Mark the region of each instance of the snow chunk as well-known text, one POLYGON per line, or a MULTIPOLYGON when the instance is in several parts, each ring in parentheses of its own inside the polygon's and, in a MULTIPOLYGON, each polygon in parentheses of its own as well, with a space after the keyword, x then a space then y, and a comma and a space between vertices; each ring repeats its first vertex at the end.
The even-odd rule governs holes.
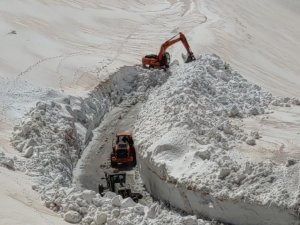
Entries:
POLYGON ((22 155, 26 158, 30 158, 33 154, 34 150, 32 146, 29 146, 26 150, 25 148, 24 155, 22 155))
POLYGON ((97 211, 94 218, 94 221, 96 225, 102 225, 106 223, 107 219, 107 215, 105 213, 97 211))
POLYGON ((134 212, 135 212, 140 215, 144 215, 145 213, 145 207, 143 205, 139 204, 137 204, 134 208, 134 212))
POLYGON ((111 211, 111 212, 114 218, 115 216, 115 218, 119 217, 120 214, 120 210, 117 208, 116 208, 111 211))
POLYGON ((135 203, 131 198, 127 198, 121 201, 121 207, 123 208, 134 207, 136 205, 136 201, 135 203))
POLYGON ((64 220, 67 222, 72 223, 76 224, 74 223, 78 223, 80 222, 82 218, 80 214, 78 212, 74 211, 68 211, 68 212, 64 214, 64 220))
POLYGON ((219 173, 219 177, 218 175, 219 179, 223 179, 229 175, 231 171, 230 169, 226 168, 222 168, 219 173))
POLYGON ((256 143, 255 139, 250 138, 246 140, 246 143, 251 146, 257 145, 256 144, 256 143))
POLYGON ((156 203, 152 205, 151 206, 147 212, 146 214, 146 218, 149 218, 154 219, 156 216, 159 210, 158 204, 156 203))
POLYGON ((20 151, 25 152, 26 152, 26 151, 29 147, 33 147, 37 145, 36 141, 33 139, 31 138, 26 141, 24 146, 22 150, 20 151))
POLYGON ((298 161, 298 160, 292 158, 288 158, 286 164, 287 168, 288 167, 295 165, 298 161))
POLYGON ((104 195, 105 198, 114 199, 112 198, 116 197, 116 193, 112 192, 106 192, 104 195))
POLYGON ((195 152, 195 157, 198 157, 202 159, 203 160, 209 160, 211 155, 210 151, 206 149, 207 150, 199 151, 195 152))
POLYGON ((198 225, 197 217, 195 216, 187 216, 182 219, 182 224, 185 225, 198 225))
POLYGON ((84 190, 82 193, 82 197, 87 203, 91 203, 93 199, 96 195, 96 192, 91 190, 84 190))
POLYGON ((233 105, 230 110, 228 114, 229 117, 240 117, 240 112, 237 106, 235 105, 233 105))
POLYGON ((3 158, 5 159, 1 160, 1 164, 8 168, 8 169, 15 170, 14 161, 13 159, 7 158, 3 158))
POLYGON ((121 196, 117 195, 118 196, 113 197, 111 201, 111 204, 116 207, 120 207, 121 205, 121 200, 122 200, 121 196))

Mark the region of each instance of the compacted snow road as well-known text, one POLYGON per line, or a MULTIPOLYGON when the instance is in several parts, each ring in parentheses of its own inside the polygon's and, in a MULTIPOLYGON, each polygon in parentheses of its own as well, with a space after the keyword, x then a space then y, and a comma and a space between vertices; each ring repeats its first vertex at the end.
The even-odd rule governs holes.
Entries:
MULTIPOLYGON (((134 124, 140 108, 140 104, 132 106, 123 106, 114 108, 111 112, 107 113, 103 121, 99 127, 93 132, 94 136, 92 140, 84 151, 79 162, 78 162, 74 171, 74 183, 84 188, 96 191, 98 191, 98 185, 104 181, 100 179, 104 177, 104 169, 110 166, 110 154, 112 150, 112 142, 117 132, 122 132, 127 131, 132 132, 134 124)), ((103 186, 106 186, 105 182, 103 186)))

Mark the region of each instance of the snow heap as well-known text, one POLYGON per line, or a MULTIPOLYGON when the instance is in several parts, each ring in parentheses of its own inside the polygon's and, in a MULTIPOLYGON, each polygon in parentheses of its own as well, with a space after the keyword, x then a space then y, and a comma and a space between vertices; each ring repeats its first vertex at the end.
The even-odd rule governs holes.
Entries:
MULTIPOLYGON (((216 224, 212 222, 206 222, 193 216, 183 216, 157 203, 147 206, 135 203, 130 198, 124 199, 109 192, 103 197, 93 191, 87 190, 72 186, 73 169, 79 159, 82 152, 92 138, 92 132, 100 123, 106 113, 119 104, 129 105, 146 100, 150 92, 154 87, 163 84, 171 74, 160 71, 152 71, 144 70, 138 67, 124 67, 111 76, 109 80, 100 86, 85 99, 69 96, 55 102, 39 102, 25 117, 19 125, 15 127, 12 142, 13 146, 24 156, 24 161, 16 161, 17 169, 25 171, 27 175, 34 177, 36 182, 33 186, 35 190, 39 191, 46 206, 62 215, 65 221, 72 223, 79 223, 85 225, 97 225, 106 224, 110 225, 151 224, 205 225, 216 224)), ((8 160, 0 153, 0 163, 8 160)))
POLYGON ((0 152, 0 166, 6 167, 7 168, 11 170, 15 170, 14 161, 12 158, 6 157, 4 153, 2 152, 0 152))
POLYGON ((164 82, 168 77, 170 73, 163 73, 159 71, 147 72, 138 67, 123 67, 117 72, 110 76, 110 79, 99 86, 87 97, 83 99, 84 98, 69 96, 55 102, 38 102, 35 107, 24 117, 20 124, 15 127, 12 139, 13 146, 20 152, 23 157, 29 159, 17 164, 20 170, 24 170, 26 174, 36 178, 37 184, 34 188, 42 192, 46 190, 63 186, 69 186, 72 180, 73 170, 82 152, 91 139, 93 129, 99 125, 105 114, 118 104, 134 104, 138 101, 143 101, 146 97, 151 88, 164 82))
POLYGON ((63 105, 54 102, 48 103, 38 102, 35 108, 25 117, 20 126, 16 126, 12 143, 22 156, 29 159, 24 161, 25 163, 21 169, 25 171, 28 176, 37 177, 38 185, 34 186, 42 191, 45 188, 52 188, 55 186, 67 185, 71 183, 73 169, 80 155, 81 147, 81 141, 77 133, 73 119, 70 115, 63 111, 63 105))
POLYGON ((166 207, 155 203, 149 206, 145 206, 135 202, 129 198, 124 199, 120 196, 118 196, 114 193, 108 192, 102 197, 94 192, 95 191, 76 189, 74 186, 69 188, 60 188, 58 191, 50 190, 45 193, 43 199, 48 207, 55 211, 59 211, 67 222, 74 223, 79 223, 83 225, 131 225, 135 224, 162 225, 166 224, 179 225, 204 225, 217 224, 212 222, 206 222, 193 216, 183 216, 173 211, 168 210, 166 207))
MULTIPOLYGON (((177 207, 187 211, 217 218, 230 223, 242 224, 243 220, 239 220, 227 204, 228 212, 217 207, 226 207, 224 202, 243 202, 260 205, 277 206, 282 209, 289 208, 292 215, 300 214, 299 167, 299 163, 295 163, 289 167, 274 164, 270 161, 261 162, 257 163, 247 158, 236 150, 237 143, 245 142, 250 145, 255 145, 255 140, 260 137, 258 132, 247 133, 237 126, 233 125, 232 121, 241 120, 246 117, 269 113, 269 106, 273 105, 290 107, 292 103, 297 104, 298 100, 276 98, 256 85, 250 83, 215 55, 206 55, 192 63, 172 68, 172 75, 165 84, 152 92, 143 107, 139 115, 139 119, 135 125, 135 134, 141 159, 141 174, 148 190, 155 196, 169 202, 177 207), (220 200, 219 206, 212 204, 214 198, 220 200), (199 194, 198 199, 191 191, 199 194), (208 202, 207 197, 213 198, 208 202)), ((253 219, 253 223, 248 222, 243 224, 261 224, 253 219)), ((239 211, 243 217, 243 212, 239 211)))

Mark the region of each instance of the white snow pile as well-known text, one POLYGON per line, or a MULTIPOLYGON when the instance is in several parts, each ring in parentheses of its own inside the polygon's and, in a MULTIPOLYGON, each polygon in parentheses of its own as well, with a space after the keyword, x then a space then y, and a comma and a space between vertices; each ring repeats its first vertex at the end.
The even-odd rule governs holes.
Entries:
POLYGON ((81 146, 81 141, 78 136, 73 117, 63 110, 64 105, 53 102, 50 103, 38 102, 35 108, 22 120, 21 124, 15 127, 12 142, 13 146, 20 152, 23 157, 29 159, 24 161, 25 163, 21 169, 26 172, 27 175, 38 178, 37 179, 38 184, 34 187, 41 191, 45 188, 53 188, 53 186, 68 185, 72 179, 72 170, 80 156, 81 146))
MULTIPOLYGON (((135 125, 135 137, 137 141, 141 158, 141 174, 148 190, 152 194, 158 198, 166 200, 175 206, 189 212, 199 214, 222 221, 237 224, 270 224, 272 219, 277 220, 276 225, 288 218, 282 216, 281 220, 265 212, 272 209, 273 206, 282 209, 290 209, 285 213, 291 216, 293 221, 297 221, 300 210, 299 163, 295 162, 291 166, 281 165, 276 165, 269 161, 257 163, 240 154, 235 148, 238 143, 245 142, 250 145, 255 145, 255 139, 259 138, 259 133, 255 132, 248 134, 239 127, 232 125, 232 120, 241 120, 246 117, 269 113, 269 105, 284 106, 289 107, 293 104, 299 104, 299 100, 286 98, 276 98, 264 91, 257 85, 251 84, 217 56, 213 55, 205 55, 193 63, 172 67, 172 75, 165 84, 152 92, 141 110, 138 121, 135 125), (258 207, 254 210, 249 208, 256 205, 265 206, 270 209, 262 210, 258 207), (247 218, 260 218, 248 222, 247 218), (257 216, 261 213, 266 215, 257 216)), ((276 215, 276 208, 272 214, 276 215)))
POLYGON ((139 224, 178 224, 195 225, 213 224, 191 216, 184 217, 180 214, 166 209, 158 204, 147 206, 137 204, 130 199, 122 199, 113 193, 109 193, 102 197, 94 192, 73 187, 71 183, 73 170, 82 152, 91 139, 93 129, 97 127, 107 112, 119 104, 129 105, 145 101, 153 88, 166 82, 170 74, 160 71, 150 71, 137 67, 123 67, 116 73, 112 75, 108 81, 102 84, 85 99, 69 96, 55 102, 39 102, 25 117, 19 125, 15 127, 11 144, 24 156, 24 161, 17 162, 17 168, 26 172, 27 175, 34 177, 36 182, 32 188, 40 192, 46 206, 55 211, 60 212, 67 222, 85 224, 118 224, 122 225, 139 224))
POLYGON ((69 188, 61 188, 58 190, 50 190, 46 192, 43 198, 46 204, 46 206, 53 210, 61 213, 65 221, 72 223, 79 223, 83 225, 132 225, 138 224, 157 225, 171 224, 174 225, 203 225, 218 224, 213 222, 206 222, 201 219, 197 219, 196 216, 183 216, 173 211, 168 210, 165 206, 160 205, 157 203, 147 206, 135 202, 130 198, 122 199, 122 197, 108 191, 103 197, 94 191, 77 189, 74 186, 69 188))
POLYGON ((11 170, 15 170, 14 160, 12 158, 6 157, 4 153, 2 152, 0 152, 0 165, 7 168, 11 170))
POLYGON ((12 141, 13 146, 19 151, 24 158, 28 158, 23 166, 19 165, 20 169, 26 172, 26 174, 37 178, 38 185, 33 188, 42 191, 63 186, 69 186, 71 183, 73 170, 80 156, 82 151, 91 139, 93 129, 98 126, 107 112, 118 104, 134 104, 138 101, 143 101, 152 87, 159 85, 166 80, 169 74, 156 71, 145 73, 140 67, 124 67, 112 75, 109 80, 94 90, 88 97, 84 99, 77 97, 69 96, 55 102, 38 102, 35 107, 24 117, 19 125, 15 126, 12 141))

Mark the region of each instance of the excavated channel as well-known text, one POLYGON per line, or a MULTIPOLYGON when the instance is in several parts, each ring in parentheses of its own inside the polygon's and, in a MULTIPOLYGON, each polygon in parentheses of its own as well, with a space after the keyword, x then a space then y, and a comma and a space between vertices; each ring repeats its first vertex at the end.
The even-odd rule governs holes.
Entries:
MULTIPOLYGON (((102 198, 97 192, 98 184, 102 182, 103 170, 109 167, 108 157, 111 150, 111 141, 117 131, 122 130, 132 131, 140 110, 151 91, 166 82, 171 73, 155 70, 151 71, 136 67, 123 67, 117 72, 111 75, 109 80, 99 85, 88 97, 84 98, 69 96, 55 102, 39 102, 36 107, 28 113, 21 124, 14 129, 13 145, 20 151, 31 151, 32 153, 27 160, 17 165, 30 176, 34 176, 35 184, 31 187, 40 193, 45 206, 64 215, 65 220, 74 223, 79 222, 84 225, 100 220, 115 221, 111 209, 116 206, 115 199, 119 197, 109 193, 102 198)), ((128 217, 135 214, 135 221, 147 220, 152 224, 175 224, 184 224, 189 223, 198 224, 211 223, 192 216, 184 215, 173 210, 169 210, 164 205, 152 201, 152 197, 145 189, 137 168, 129 172, 134 179, 132 191, 142 193, 144 197, 142 202, 133 206, 130 199, 122 199, 119 203, 123 207, 122 212, 128 217), (133 212, 129 210, 139 210, 133 212)), ((126 221, 119 222, 126 225, 126 221)))
MULTIPOLYGON (((170 74, 165 74, 158 71, 146 71, 150 76, 141 77, 140 82, 135 83, 130 79, 134 80, 138 79, 139 73, 144 72, 131 68, 126 68, 126 70, 116 74, 112 80, 113 86, 107 87, 105 83, 104 86, 99 86, 99 90, 92 94, 96 99, 88 99, 87 102, 94 101, 98 101, 103 96, 109 96, 110 107, 113 110, 107 110, 105 114, 101 117, 96 117, 88 132, 86 141, 87 145, 74 171, 74 183, 88 189, 97 191, 98 184, 102 182, 101 177, 103 177, 103 168, 107 168, 112 141, 116 132, 121 131, 133 131, 135 122, 139 114, 139 111, 147 95, 147 89, 163 84, 167 79, 170 74), (129 98, 122 99, 125 93, 131 93, 129 98), (151 77, 152 81, 150 86, 147 80, 151 77), (147 84, 143 83, 141 79, 145 79, 147 84), (161 80, 156 84, 155 79, 161 80), (106 90, 108 94, 101 94, 106 90), (125 81, 128 77, 130 82, 125 81), (93 133, 94 138, 90 139, 93 133), (118 76, 123 76, 123 80, 118 76), (135 99, 133 105, 131 101, 135 99), (97 127, 98 123, 101 126, 97 127)), ((262 206, 242 201, 219 199, 201 192, 191 190, 184 186, 177 183, 171 183, 154 172, 158 169, 153 167, 151 162, 139 155, 139 173, 147 190, 155 199, 159 199, 164 201, 179 209, 191 214, 206 218, 211 218, 231 224, 248 225, 267 224, 277 225, 286 224, 298 224, 296 215, 287 213, 276 206, 262 206)))
MULTIPOLYGON (((133 132, 134 125, 143 101, 145 101, 149 92, 154 88, 164 83, 170 75, 170 73, 156 70, 152 71, 142 69, 139 67, 122 67, 119 71, 111 75, 110 79, 106 82, 99 85, 97 89, 92 92, 89 97, 83 100, 84 104, 76 112, 81 114, 77 118, 84 118, 81 122, 89 119, 88 125, 83 125, 88 128, 85 134, 80 135, 85 136, 84 145, 84 149, 73 172, 73 183, 83 188, 98 191, 98 184, 106 185, 103 179, 104 175, 104 171, 111 170, 110 165, 109 158, 112 146, 112 142, 115 136, 116 132, 128 131, 133 132)), ((149 193, 145 192, 137 166, 133 171, 128 171, 134 177, 132 187, 136 191, 142 192, 146 198, 146 202, 151 203, 152 199, 149 197, 149 193)))
MULTIPOLYGON (((101 177, 103 177, 103 169, 107 168, 112 139, 117 131, 132 131, 140 110, 152 90, 164 84, 172 73, 155 70, 151 71, 143 69, 139 67, 122 67, 119 71, 111 75, 109 79, 101 84, 86 98, 69 97, 63 101, 61 105, 53 104, 50 106, 56 110, 67 112, 71 116, 63 116, 61 120, 66 120, 74 130, 74 134, 78 142, 75 148, 70 148, 70 151, 75 151, 74 154, 79 154, 80 159, 74 162, 75 168, 72 175, 74 183, 81 187, 97 191, 98 184, 101 183, 101 177)), ((171 183, 161 177, 155 172, 157 168, 153 168, 153 165, 146 159, 139 156, 139 173, 134 171, 134 175, 139 179, 140 174, 147 191, 156 198, 168 202, 173 206, 188 213, 214 219, 233 224, 247 225, 268 224, 281 224, 298 225, 299 221, 294 214, 290 214, 275 207, 260 206, 246 202, 217 199, 207 194, 187 189, 186 187, 176 183, 171 183)), ((55 174, 59 171, 47 164, 49 172, 55 174)), ((33 162, 39 163, 44 162, 40 155, 39 159, 33 162)), ((141 180, 136 186, 137 191, 142 185, 141 180)), ((60 163, 67 167, 67 161, 61 160, 60 163)), ((41 188, 45 180, 43 177, 41 184, 41 188)), ((41 104, 36 108, 44 108, 41 104)), ((71 184, 67 182, 63 184, 67 186, 71 184)), ((21 131, 19 135, 23 135, 21 131)))

